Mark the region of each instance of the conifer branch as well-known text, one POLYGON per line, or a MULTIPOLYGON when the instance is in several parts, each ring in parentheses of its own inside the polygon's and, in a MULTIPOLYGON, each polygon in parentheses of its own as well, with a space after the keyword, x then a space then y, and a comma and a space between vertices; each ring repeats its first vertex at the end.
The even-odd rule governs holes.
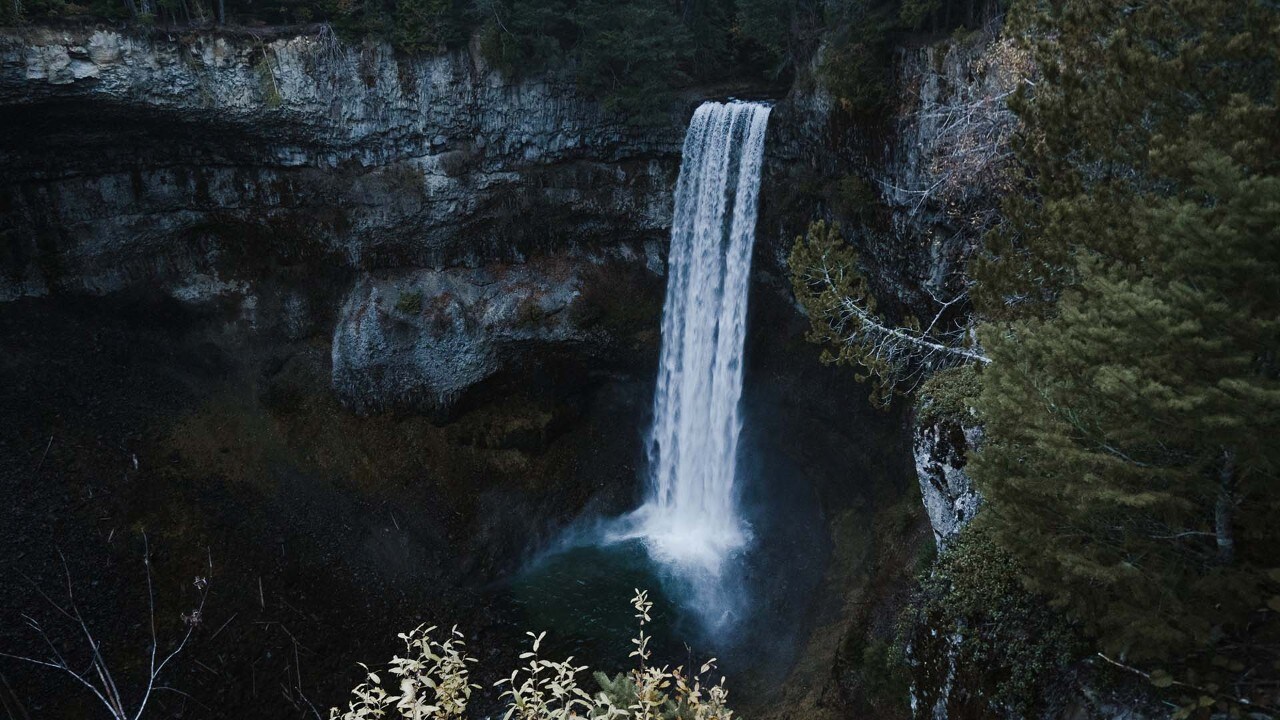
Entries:
MULTIPOLYGON (((925 331, 917 331, 907 326, 896 326, 888 324, 852 297, 844 296, 839 302, 844 314, 838 316, 838 328, 848 330, 844 335, 844 342, 851 345, 870 337, 874 357, 892 361, 912 355, 924 361, 930 361, 940 354, 985 364, 992 361, 984 355, 958 346, 947 344, 943 339, 930 335, 925 331)), ((824 266, 821 272, 823 281, 830 290, 835 288, 830 266, 824 266)), ((946 305, 952 304, 964 296, 959 296, 946 305)))
POLYGON ((789 260, 797 298, 809 315, 812 325, 811 340, 829 346, 826 360, 859 365, 867 371, 861 379, 874 378, 883 404, 896 391, 913 388, 930 372, 969 363, 988 364, 992 360, 978 349, 964 344, 968 336, 968 327, 959 320, 951 331, 940 331, 944 318, 968 298, 964 292, 944 302, 929 294, 939 306, 928 326, 922 328, 914 317, 897 324, 887 321, 879 314, 867 280, 857 269, 858 256, 841 238, 838 226, 817 222, 810 226, 807 236, 798 240, 789 260))
POLYGON ((1268 706, 1256 704, 1248 699, 1193 684, 1172 679, 1166 674, 1162 674, 1158 671, 1150 673, 1111 658, 1102 652, 1096 652, 1098 657, 1115 667, 1137 675, 1147 680, 1158 687, 1165 686, 1175 686, 1189 689, 1208 697, 1227 701, 1247 708, 1262 709, 1269 709, 1268 706))

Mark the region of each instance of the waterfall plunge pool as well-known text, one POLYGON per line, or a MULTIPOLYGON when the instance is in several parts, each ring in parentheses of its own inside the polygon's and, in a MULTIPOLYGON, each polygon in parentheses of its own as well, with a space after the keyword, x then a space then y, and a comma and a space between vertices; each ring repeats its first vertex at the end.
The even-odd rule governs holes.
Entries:
MULTIPOLYGON (((735 709, 748 708, 767 701, 784 681, 814 625, 814 600, 830 558, 828 529, 814 495, 805 485, 802 472, 779 453, 759 453, 747 446, 739 472, 744 479, 743 512, 752 535, 751 544, 731 556, 722 569, 720 588, 734 608, 732 617, 708 624, 702 598, 685 575, 656 560, 641 537, 597 544, 589 539, 601 526, 596 523, 570 534, 575 541, 562 544, 534 559, 500 588, 512 638, 527 631, 548 633, 542 645, 544 658, 574 657, 576 662, 612 675, 634 667, 635 659, 629 657, 637 627, 630 601, 636 588, 646 589, 654 603, 653 622, 647 626, 655 663, 693 667, 715 656, 720 672, 727 676, 735 709)), ((579 679, 594 691, 594 681, 586 674, 579 679)))

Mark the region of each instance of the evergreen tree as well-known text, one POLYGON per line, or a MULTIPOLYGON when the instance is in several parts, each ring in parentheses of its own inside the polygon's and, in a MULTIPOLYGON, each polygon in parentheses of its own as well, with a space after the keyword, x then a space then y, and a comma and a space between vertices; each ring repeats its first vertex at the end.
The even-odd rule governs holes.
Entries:
POLYGON ((430 52, 442 49, 448 44, 459 42, 455 36, 456 28, 449 15, 453 9, 451 0, 397 0, 392 11, 393 19, 391 41, 398 48, 412 52, 430 52))
POLYGON ((779 0, 738 0, 737 5, 737 26, 739 34, 753 40, 777 55, 783 55, 787 49, 794 10, 789 3, 779 0))
POLYGON ((634 119, 665 116, 665 102, 671 89, 686 82, 688 78, 681 68, 691 61, 693 46, 689 33, 666 4, 642 0, 623 2, 616 0, 583 0, 579 4, 575 20, 584 31, 577 51, 579 84, 590 93, 604 99, 606 107, 622 111, 634 119))
POLYGON ((1276 101, 1280 78, 1280 5, 1250 0, 1181 0, 1133 5, 1106 0, 1052 1, 1021 9, 1022 32, 1036 39, 1042 80, 1016 107, 1025 125, 1018 151, 1032 179, 1032 193, 1007 203, 1007 224, 988 240, 988 256, 976 266, 978 310, 987 318, 980 339, 993 361, 983 369, 979 409, 988 439, 970 467, 988 498, 998 538, 1022 563, 1032 588, 1056 598, 1093 632, 1107 657, 1151 673, 1153 682, 1181 690, 1191 706, 1277 703, 1280 650, 1280 602, 1278 598, 1280 479, 1280 141, 1276 101))
POLYGON ((483 46, 488 57, 509 72, 525 72, 560 66, 572 67, 581 89, 633 120, 643 120, 665 113, 673 89, 687 83, 695 47, 689 32, 669 3, 658 0, 485 0, 477 4, 477 15, 486 25, 483 46))

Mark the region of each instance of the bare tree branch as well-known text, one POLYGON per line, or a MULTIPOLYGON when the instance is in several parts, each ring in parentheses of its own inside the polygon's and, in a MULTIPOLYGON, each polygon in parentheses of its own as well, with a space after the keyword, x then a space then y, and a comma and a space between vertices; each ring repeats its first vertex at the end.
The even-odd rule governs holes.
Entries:
POLYGON ((208 594, 208 578, 212 572, 212 562, 210 557, 206 576, 197 576, 194 584, 199 594, 197 607, 188 615, 182 615, 186 628, 181 640, 157 663, 160 645, 156 625, 155 601, 149 542, 144 534, 144 557, 151 636, 147 680, 136 707, 131 711, 127 708, 122 694, 89 624, 85 619, 78 603, 72 578, 65 556, 60 549, 55 548, 62 565, 67 597, 65 606, 51 598, 38 584, 28 578, 37 593, 64 619, 76 627, 90 653, 89 666, 81 671, 74 670, 58 646, 37 619, 24 615, 24 619, 46 648, 48 654, 44 657, 18 653, 0 652, 0 656, 40 667, 50 668, 68 676, 95 696, 115 720, 141 720, 154 690, 161 688, 175 692, 181 692, 165 686, 158 686, 157 682, 167 664, 183 651, 202 618, 203 607, 208 594))
MULTIPOLYGON (((847 295, 842 295, 840 301, 841 315, 837 316, 835 329, 848 331, 845 337, 847 343, 870 341, 875 356, 890 361, 905 360, 911 356, 926 360, 942 355, 985 364, 991 362, 988 357, 976 351, 948 343, 945 339, 929 334, 944 311, 964 297, 959 296, 944 304, 927 330, 921 331, 886 323, 867 307, 856 299, 847 295)), ((833 273, 844 271, 832 267, 829 254, 824 254, 822 264, 815 268, 817 280, 830 292, 839 292, 833 273)))

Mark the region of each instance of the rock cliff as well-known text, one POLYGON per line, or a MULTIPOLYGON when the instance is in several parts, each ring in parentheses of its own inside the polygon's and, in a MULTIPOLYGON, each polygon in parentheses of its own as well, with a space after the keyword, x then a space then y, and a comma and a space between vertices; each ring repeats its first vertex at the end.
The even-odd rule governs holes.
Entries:
POLYGON ((206 292, 222 292, 255 261, 303 256, 346 267, 454 265, 607 242, 660 238, 666 225, 683 127, 680 122, 633 128, 577 93, 571 80, 546 75, 516 81, 489 69, 475 51, 428 57, 399 57, 386 45, 345 46, 323 32, 293 36, 133 34, 110 30, 37 28, 0 37, 0 120, 9 130, 0 142, 2 229, 9 247, 0 297, 39 295, 56 288, 103 293, 142 283, 168 286, 201 276, 206 292))
MULTIPOLYGON (((326 32, 146 33, 68 26, 0 34, 0 322, 29 334, 22 354, 2 369, 23 388, 56 382, 73 390, 55 402, 24 393, 5 412, 16 428, 42 429, 85 394, 96 400, 58 436, 98 438, 48 468, 113 467, 115 447, 128 447, 145 469, 131 491, 207 533, 235 524, 245 572, 280 566, 288 537, 290 573, 342 565, 336 577, 355 586, 372 576, 400 591, 375 594, 381 604, 435 602, 437 589, 491 580, 587 505, 619 512, 634 498, 657 346, 665 243, 682 138, 693 100, 671 109, 669 121, 637 127, 611 115, 555 74, 513 78, 490 69, 474 48, 436 57, 405 57, 380 44, 343 45, 326 32), (204 488, 230 483, 249 500, 210 517, 204 488), (124 358, 110 385, 101 383, 95 353, 124 358), (55 331, 31 333, 32 318, 44 318, 55 331)), ((863 694, 849 652, 891 620, 928 526, 905 490, 912 484, 909 434, 903 414, 878 415, 846 370, 820 367, 790 301, 783 260, 793 238, 835 204, 820 191, 848 173, 863 172, 888 223, 857 238, 888 296, 918 312, 964 288, 959 269, 979 232, 957 208, 990 205, 995 186, 982 174, 945 174, 957 126, 937 118, 1000 93, 982 66, 985 43, 908 51, 895 82, 903 101, 883 133, 853 126, 808 71, 772 114, 752 293, 744 437, 754 474, 818 509, 816 550, 810 572, 827 576, 802 613, 814 630, 800 650, 793 686, 812 696, 781 705, 836 718, 863 694)), ((955 432, 924 428, 917 433, 921 488, 940 487, 929 515, 940 538, 953 531, 966 489, 955 432)), ((387 614, 364 608, 359 632, 384 632, 387 614)), ((327 602, 348 621, 353 592, 327 602)), ((43 445, 33 435, 13 447, 43 445)), ((244 607, 263 604, 251 590, 244 607)))
MULTIPOLYGON (((466 296, 453 269, 516 262, 539 256, 587 260, 605 254, 659 271, 684 123, 680 107, 669 122, 638 127, 579 94, 571 79, 549 73, 517 80, 490 69, 475 49, 437 56, 405 57, 380 44, 345 45, 322 28, 310 34, 169 34, 38 27, 0 35, 0 167, 0 232, 7 252, 0 260, 0 300, 64 293, 161 292, 189 305, 217 306, 237 332, 297 339, 333 329, 334 386, 352 407, 369 409, 412 399, 423 407, 444 407, 499 364, 488 348, 507 342, 497 336, 531 334, 513 314, 494 313, 452 340, 468 343, 474 362, 403 363, 391 357, 410 345, 422 349, 438 332, 410 322, 391 333, 408 345, 370 343, 371 320, 369 293, 391 274, 419 273, 422 288, 466 296)), ((580 278, 529 278, 534 285, 556 284, 561 306, 580 290, 580 278)), ((560 331, 538 329, 543 345, 575 341, 581 336, 559 319, 560 331)), ((449 355, 450 343, 435 343, 434 353, 449 355)))
POLYGON ((939 419, 929 424, 916 425, 913 448, 921 496, 939 549, 945 549, 948 541, 975 516, 981 504, 981 496, 964 470, 968 453, 975 449, 981 436, 981 427, 964 425, 954 420, 939 419))
MULTIPOLYGON (((891 140, 884 145, 882 164, 871 174, 880 200, 890 212, 888 241, 872 242, 873 261, 895 270, 877 280, 916 317, 932 317, 950 303, 960 310, 956 321, 963 323, 968 285, 967 264, 986 231, 998 220, 1001 197, 1010 188, 1012 141, 1018 123, 1006 101, 1031 70, 1029 58, 994 28, 926 46, 900 51, 897 84, 902 98, 891 140)), ((948 413, 918 412, 913 429, 913 452, 922 498, 939 548, 977 514, 982 498, 964 470, 968 454, 975 449, 983 433, 967 408, 955 407, 948 413)))

